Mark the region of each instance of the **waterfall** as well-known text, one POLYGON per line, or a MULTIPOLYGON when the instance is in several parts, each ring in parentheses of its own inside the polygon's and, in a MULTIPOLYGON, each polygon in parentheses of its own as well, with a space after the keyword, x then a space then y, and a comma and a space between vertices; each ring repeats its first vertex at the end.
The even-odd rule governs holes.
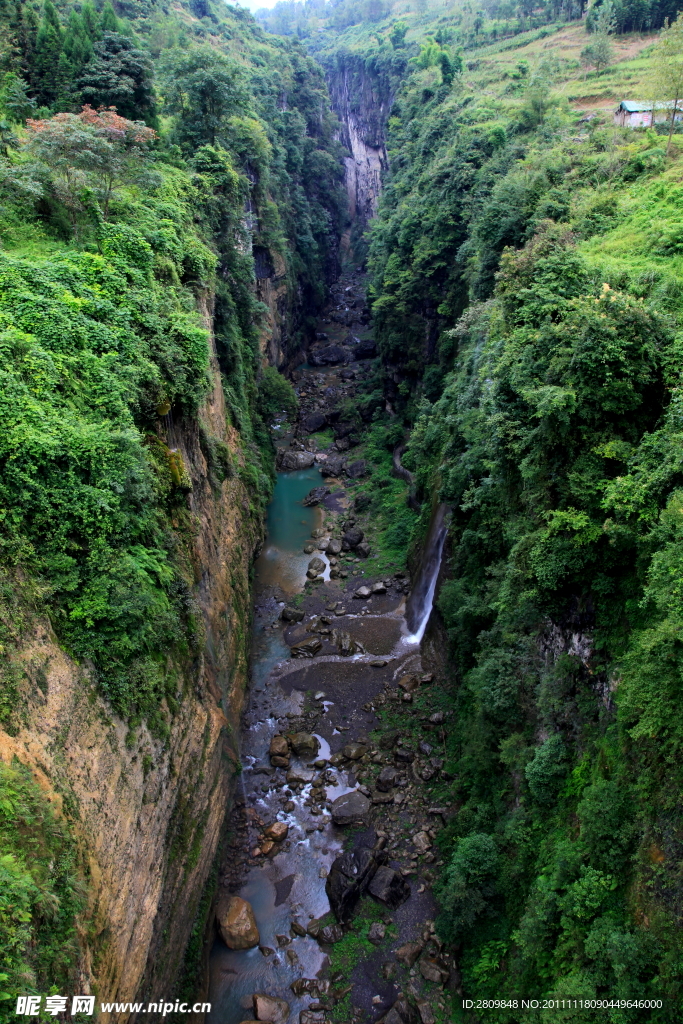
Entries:
POLYGON ((446 504, 438 504, 433 514, 422 560, 415 584, 408 599, 406 609, 406 621, 409 633, 405 640, 409 643, 420 644, 432 611, 435 590, 441 564, 443 549, 448 530, 446 520, 447 508, 446 504))

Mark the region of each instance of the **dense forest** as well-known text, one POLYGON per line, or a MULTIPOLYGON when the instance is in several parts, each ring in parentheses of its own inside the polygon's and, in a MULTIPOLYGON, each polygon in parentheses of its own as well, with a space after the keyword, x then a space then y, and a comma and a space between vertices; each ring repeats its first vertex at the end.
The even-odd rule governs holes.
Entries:
MULTIPOLYGON (((635 131, 612 124, 621 98, 667 104, 683 58, 676 4, 663 0, 481 4, 361 0, 282 2, 257 16, 215 0, 0 1, 0 646, 0 726, 12 738, 24 723, 24 680, 16 657, 35 609, 44 609, 64 651, 91 668, 98 692, 134 734, 141 723, 163 740, 184 696, 166 652, 191 665, 202 644, 187 539, 196 528, 187 510, 188 470, 157 432, 158 420, 196 431, 213 487, 239 477, 258 533, 274 480, 274 451, 267 427, 275 412, 297 408, 291 385, 269 362, 268 340, 277 328, 280 366, 306 347, 339 268, 342 235, 349 229, 339 129, 325 77, 341 76, 387 162, 378 214, 351 254, 367 273, 377 347, 370 429, 386 463, 393 444, 406 438, 403 466, 415 476, 414 504, 397 509, 394 491, 367 488, 369 508, 394 525, 391 544, 417 557, 433 503, 448 503, 450 526, 433 631, 444 640, 442 707, 448 717, 447 774, 432 796, 456 806, 438 840, 446 865, 436 883, 440 936, 457 957, 461 976, 450 1019, 516 1024, 518 1012, 502 1005, 477 1018, 463 1012, 461 998, 621 999, 625 1005, 583 1010, 581 1021, 679 1021, 683 997, 681 745, 683 498, 681 371, 683 310, 682 147, 674 117, 635 131), (209 393, 214 345, 234 447, 205 431, 197 412, 209 393), (279 282, 279 301, 269 307, 264 280, 279 282), (637 999, 662 999, 661 1010, 626 1005, 637 999), (387 103, 386 121, 372 114, 372 97, 387 103)), ((0 761, 0 1008, 24 993, 68 986, 78 969, 88 882, 69 809, 58 816, 25 767, 0 761)), ((554 1024, 578 1018, 554 1006, 528 1019, 554 1024)))
MULTIPOLYGON (((23 725, 24 679, 15 658, 34 610, 46 609, 60 641, 73 657, 91 664, 100 690, 133 731, 142 719, 163 738, 184 694, 164 655, 171 649, 191 664, 201 639, 185 542, 196 530, 187 509, 188 473, 181 456, 156 435, 159 415, 179 429, 194 420, 209 388, 209 307, 230 421, 239 443, 236 453, 204 430, 200 443, 216 487, 227 477, 239 476, 249 492, 256 530, 272 486, 273 452, 264 421, 292 392, 274 368, 263 374, 261 346, 270 313, 257 294, 255 277, 278 273, 283 293, 279 315, 289 332, 282 347, 296 350, 335 270, 344 199, 337 145, 322 72, 295 42, 270 38, 241 10, 200 2, 172 11, 162 3, 27 3, 10 0, 0 5, 1 68, 0 252, 2 376, 0 414, 1 570, 0 639, 3 651, 0 722, 11 737, 23 725)), ((39 991, 64 982, 77 967, 75 913, 83 904, 73 841, 20 768, 4 771, 2 777, 0 868, 0 990, 5 1000, 37 985, 39 991)))
MULTIPOLYGON (((584 1009, 581 1020, 675 1020, 681 1015, 680 883, 681 803, 679 702, 681 663, 679 608, 681 477, 679 425, 681 281, 679 238, 680 146, 669 122, 638 132, 613 127, 614 96, 639 99, 661 88, 661 51, 641 40, 633 61, 582 72, 585 26, 527 33, 514 42, 478 49, 474 60, 416 17, 405 43, 409 46, 387 127, 388 172, 379 214, 368 233, 372 307, 386 394, 411 435, 403 464, 414 471, 423 508, 439 498, 451 508, 446 577, 437 604, 450 642, 446 709, 452 787, 458 810, 441 842, 450 863, 440 880, 441 933, 459 952, 465 994, 475 999, 545 996, 562 999, 663 997, 663 1009, 584 1009)), ((399 51, 385 22, 382 33, 348 28, 339 42, 377 78, 396 74, 388 59, 399 51)), ((574 1010, 550 1007, 537 1018, 548 1022, 574 1020, 574 1010)), ((481 1019, 517 1022, 518 1010, 489 1008, 481 1019)), ((319 44, 326 63, 335 44, 319 44)), ((608 45, 619 44, 613 24, 608 45)))

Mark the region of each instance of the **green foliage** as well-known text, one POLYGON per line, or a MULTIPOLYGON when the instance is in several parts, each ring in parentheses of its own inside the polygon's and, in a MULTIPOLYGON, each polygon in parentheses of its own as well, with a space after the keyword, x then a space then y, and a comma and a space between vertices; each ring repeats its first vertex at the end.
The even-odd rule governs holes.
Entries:
POLYGON ((273 367, 264 367, 259 382, 259 408, 262 416, 267 422, 273 419, 278 413, 285 412, 289 419, 295 419, 298 407, 298 399, 291 383, 273 367))
MULTIPOLYGON (((3 1004, 13 1013, 17 996, 48 991, 55 985, 58 991, 68 990, 75 983, 79 966, 78 919, 85 908, 85 893, 81 876, 76 844, 65 822, 58 817, 27 769, 16 762, 10 767, 0 760, 0 978, 0 999, 8 1001, 3 1004)), ((3 1010, 0 1001, 0 1020, 11 1019, 3 1010)))

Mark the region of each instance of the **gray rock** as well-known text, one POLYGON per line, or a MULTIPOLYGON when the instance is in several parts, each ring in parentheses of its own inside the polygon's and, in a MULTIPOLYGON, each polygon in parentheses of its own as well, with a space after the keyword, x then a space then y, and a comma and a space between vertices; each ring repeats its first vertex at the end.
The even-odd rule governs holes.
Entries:
POLYGON ((321 411, 314 411, 306 416, 301 422, 301 425, 306 432, 311 433, 321 430, 327 424, 327 417, 325 413, 321 411))
POLYGON ((448 982, 449 976, 449 971, 445 964, 440 959, 436 958, 423 957, 419 963, 419 970, 425 980, 444 985, 448 982))
POLYGON ((378 860, 373 851, 365 847, 348 851, 336 858, 331 867, 326 882, 325 887, 332 911, 340 922, 344 922, 348 920, 356 904, 378 867, 378 860))
POLYGON ((333 944, 342 940, 344 936, 343 928, 338 924, 334 924, 320 929, 317 936, 318 943, 327 944, 333 944))
POLYGON ((313 572, 317 575, 323 573, 326 567, 326 564, 322 558, 315 556, 317 557, 312 558, 308 564, 308 570, 313 572))
POLYGON ((359 743, 349 743, 341 750, 347 760, 359 760, 366 753, 368 749, 367 745, 359 743))
POLYGON ((398 773, 395 768, 389 766, 382 769, 376 780, 376 788, 382 792, 388 792, 395 786, 398 773))
POLYGON ((370 597, 371 593, 370 589, 366 586, 360 586, 355 592, 353 597, 361 599, 366 599, 370 597))
POLYGON ((310 658, 316 655, 322 649, 322 643, 318 636, 314 636, 298 642, 292 645, 290 651, 292 657, 299 658, 310 658))
POLYGON ((330 488, 323 486, 318 486, 320 487, 313 488, 306 496, 303 500, 302 504, 307 507, 317 506, 330 492, 330 488))
POLYGON ((280 617, 285 621, 300 622, 304 619, 304 611, 290 606, 287 606, 282 609, 280 617))
POLYGON ((333 638, 339 654, 344 657, 348 657, 354 653, 354 643, 349 632, 343 630, 335 629, 333 632, 333 638))
POLYGON ((294 751, 297 756, 306 757, 315 757, 319 749, 319 741, 315 736, 302 732, 291 734, 288 738, 294 751))
POLYGON ((333 822, 340 826, 349 825, 358 821, 363 821, 367 816, 371 806, 370 800, 358 791, 353 791, 337 798, 332 804, 331 810, 333 822))
POLYGON ((323 477, 337 477, 341 475, 346 461, 343 457, 337 457, 333 456, 327 458, 319 467, 320 472, 323 477))
POLYGON ((326 553, 329 555, 333 555, 335 556, 341 553, 342 545, 341 540, 335 538, 331 538, 328 543, 326 549, 326 553))
POLYGON ((423 854, 429 851, 432 845, 431 837, 425 831, 420 831, 413 837, 412 842, 415 848, 419 854, 423 854))
POLYGON ((345 470, 347 476, 352 479, 359 479, 367 475, 368 471, 367 461, 361 459, 355 461, 347 466, 345 470))
POLYGON ((377 582, 371 585, 371 592, 374 594, 384 594, 388 591, 386 585, 382 582, 377 582))
POLYGON ((367 338, 358 341, 353 350, 353 353, 355 360, 360 360, 368 358, 373 358, 377 352, 375 339, 367 338))
POLYGON ((349 528, 344 534, 342 538, 342 550, 347 551, 354 548, 363 541, 364 535, 363 531, 358 527, 353 526, 349 528))
POLYGON ((384 923, 380 922, 373 922, 368 931, 367 937, 370 942, 378 946, 384 939, 386 934, 386 927, 384 923))
POLYGON ((371 550, 370 546, 368 542, 364 540, 357 545, 355 549, 355 553, 361 557, 365 558, 369 557, 371 550))
POLYGON ((398 872, 386 865, 379 868, 368 886, 368 892, 376 899, 393 909, 397 908, 410 897, 410 886, 398 872))
POLYGON ((320 347, 316 346, 309 351, 308 356, 308 360, 310 365, 318 367, 320 366, 342 364, 350 362, 352 358, 351 354, 348 349, 336 344, 332 344, 320 347))
POLYGON ((400 947, 396 952, 396 959, 407 967, 410 968, 414 966, 422 952, 424 948, 421 942, 408 942, 400 947))
POLYGON ((315 459, 314 453, 306 451, 281 451, 278 457, 278 468, 282 471, 291 471, 307 469, 314 465, 315 459))

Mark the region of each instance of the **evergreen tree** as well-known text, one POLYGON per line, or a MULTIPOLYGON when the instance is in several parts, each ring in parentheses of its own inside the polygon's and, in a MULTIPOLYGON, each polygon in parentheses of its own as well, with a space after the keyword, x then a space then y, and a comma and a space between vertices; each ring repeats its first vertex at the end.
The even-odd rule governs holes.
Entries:
POLYGON ((83 102, 97 108, 114 106, 122 116, 135 120, 144 120, 150 124, 155 121, 156 111, 153 87, 153 74, 151 61, 148 55, 135 47, 131 40, 115 32, 106 31, 102 41, 95 43, 93 55, 78 81, 83 102))

